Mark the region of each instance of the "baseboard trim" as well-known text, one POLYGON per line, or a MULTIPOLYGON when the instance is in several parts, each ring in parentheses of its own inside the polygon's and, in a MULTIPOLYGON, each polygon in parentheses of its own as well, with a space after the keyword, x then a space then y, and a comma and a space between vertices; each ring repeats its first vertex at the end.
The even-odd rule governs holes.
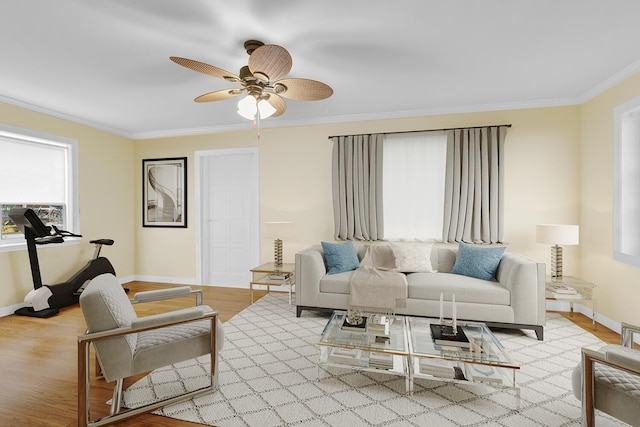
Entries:
MULTIPOLYGON (((609 329, 619 334, 621 333, 621 323, 615 321, 605 316, 602 313, 596 312, 596 322, 609 329)), ((569 302, 546 300, 546 309, 552 311, 570 312, 570 306, 569 302)), ((580 313, 593 320, 593 309, 580 303, 578 302, 574 302, 574 312, 580 313)), ((634 342, 640 344, 640 336, 635 335, 634 342)))
MULTIPOLYGON (((184 285, 196 285, 196 282, 194 278, 185 278, 173 277, 161 276, 139 275, 135 275, 133 276, 129 276, 127 281, 122 283, 125 283, 135 281, 152 282, 169 284, 184 285)), ((120 280, 123 281, 122 277, 120 280)))
POLYGON ((21 304, 17 304, 10 306, 4 307, 0 307, 0 317, 3 317, 8 316, 14 314, 15 311, 25 306, 24 303, 19 303, 21 304))

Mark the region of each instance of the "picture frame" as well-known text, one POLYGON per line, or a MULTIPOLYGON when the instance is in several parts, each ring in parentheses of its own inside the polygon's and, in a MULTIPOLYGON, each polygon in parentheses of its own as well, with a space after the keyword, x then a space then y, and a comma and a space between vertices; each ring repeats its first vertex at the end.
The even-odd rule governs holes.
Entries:
POLYGON ((187 228, 187 157, 174 157, 172 158, 148 159, 142 159, 143 179, 143 207, 143 227, 164 227, 187 228))

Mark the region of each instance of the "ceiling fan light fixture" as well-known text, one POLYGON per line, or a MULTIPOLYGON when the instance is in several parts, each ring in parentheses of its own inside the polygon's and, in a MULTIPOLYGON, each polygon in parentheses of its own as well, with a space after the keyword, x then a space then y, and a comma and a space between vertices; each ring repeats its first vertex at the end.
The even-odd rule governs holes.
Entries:
POLYGON ((265 99, 261 99, 257 104, 257 106, 260 116, 261 119, 265 119, 272 116, 277 110, 265 99))
POLYGON ((249 120, 254 120, 257 110, 257 104, 256 99, 253 95, 248 95, 242 99, 238 103, 238 108, 237 113, 241 116, 249 120))

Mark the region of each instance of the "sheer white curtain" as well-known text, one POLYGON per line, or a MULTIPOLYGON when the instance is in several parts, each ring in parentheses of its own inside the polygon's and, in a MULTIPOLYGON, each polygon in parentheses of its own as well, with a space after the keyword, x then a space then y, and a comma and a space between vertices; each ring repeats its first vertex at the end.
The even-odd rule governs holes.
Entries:
POLYGON ((384 240, 416 239, 423 240, 441 240, 443 227, 444 198, 447 138, 444 132, 432 132, 402 133, 385 135, 383 150, 384 240))

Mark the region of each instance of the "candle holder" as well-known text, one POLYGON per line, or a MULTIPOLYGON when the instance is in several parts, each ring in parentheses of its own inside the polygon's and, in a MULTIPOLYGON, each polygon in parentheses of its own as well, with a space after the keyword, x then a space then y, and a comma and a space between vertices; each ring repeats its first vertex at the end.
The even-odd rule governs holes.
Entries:
POLYGON ((452 308, 452 316, 451 320, 445 320, 443 312, 444 308, 444 304, 443 293, 440 293, 440 317, 439 322, 442 328, 442 335, 456 336, 457 332, 457 314, 455 298, 455 294, 452 295, 452 302, 451 300, 452 308))

